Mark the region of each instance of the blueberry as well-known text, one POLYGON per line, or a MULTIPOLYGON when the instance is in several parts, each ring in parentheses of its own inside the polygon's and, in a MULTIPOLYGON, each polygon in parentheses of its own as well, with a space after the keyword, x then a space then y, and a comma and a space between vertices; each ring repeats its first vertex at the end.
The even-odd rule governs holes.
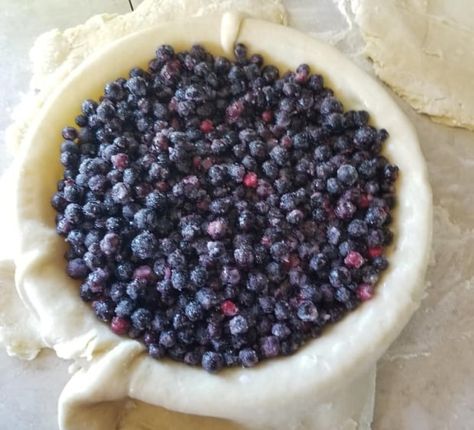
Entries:
POLYGON ((348 288, 342 287, 336 289, 335 294, 335 299, 339 302, 344 304, 348 304, 350 302, 351 298, 351 294, 348 288))
POLYGON ((241 275, 238 269, 234 267, 226 266, 224 266, 221 272, 220 278, 224 285, 238 285, 241 279, 241 275))
POLYGON ((203 314, 203 310, 201 306, 197 302, 191 301, 186 305, 185 310, 185 314, 190 321, 197 321, 201 319, 203 314))
POLYGON ((196 299, 204 309, 208 310, 212 308, 216 303, 217 305, 218 298, 215 292, 212 290, 208 288, 201 288, 196 294, 196 299))
POLYGON ((82 218, 82 206, 76 203, 69 203, 65 208, 64 212, 64 216, 67 221, 72 224, 79 224, 82 218))
POLYGON ((332 269, 329 274, 329 280, 332 286, 336 288, 343 287, 341 286, 348 285, 351 281, 351 276, 350 272, 347 268, 340 266, 342 267, 337 267, 332 269))
POLYGON ((127 80, 126 84, 125 82, 125 87, 129 92, 135 96, 143 97, 146 95, 147 91, 147 84, 146 80, 142 77, 138 76, 134 76, 127 80))
POLYGON ((327 180, 326 187, 327 191, 331 194, 335 195, 340 193, 341 191, 341 185, 337 178, 330 178, 327 180))
POLYGON ((329 243, 333 245, 337 245, 340 242, 342 234, 340 229, 338 227, 334 226, 330 226, 327 231, 326 235, 329 243))
POLYGON ((342 104, 335 98, 331 96, 327 96, 329 97, 324 98, 321 104, 320 110, 323 115, 327 115, 333 113, 340 113, 343 111, 342 104))
POLYGON ((118 183, 113 186, 112 191, 112 199, 117 203, 123 204, 128 202, 131 198, 131 191, 130 186, 124 183, 118 183))
POLYGON ((275 282, 280 282, 284 279, 284 274, 281 265, 276 262, 270 262, 266 267, 266 272, 268 277, 270 281, 275 282))
POLYGON ((368 126, 364 126, 362 127, 357 129, 354 136, 354 141, 357 145, 361 147, 365 147, 365 148, 371 145, 374 141, 376 137, 376 133, 374 129, 372 127, 368 126))
POLYGON ((249 210, 243 210, 245 211, 241 212, 238 218, 238 222, 239 228, 243 230, 244 231, 248 231, 255 227, 255 218, 252 212, 248 211, 249 210))
POLYGON ((281 196, 280 201, 280 208, 285 211, 289 212, 295 209, 296 209, 297 203, 297 199, 294 193, 286 193, 281 196))
POLYGON ((291 334, 291 331, 287 325, 283 323, 277 323, 272 326, 272 327, 271 331, 273 335, 280 339, 283 339, 287 337, 291 334))
POLYGON ((214 352, 210 351, 208 351, 203 354, 201 364, 203 368, 207 371, 211 373, 217 372, 218 371, 223 367, 224 363, 222 355, 219 353, 214 352))
POLYGON ((228 166, 227 167, 227 172, 230 177, 237 183, 241 183, 245 174, 245 168, 243 165, 235 163, 228 166))
POLYGON ((226 177, 226 168, 220 165, 214 165, 209 168, 208 175, 210 181, 212 185, 219 185, 221 184, 225 181, 226 177))
POLYGON ((367 235, 368 233, 368 227, 366 222, 358 219, 353 220, 349 223, 347 230, 350 236, 357 238, 360 238, 367 235))
POLYGON ((101 320, 105 322, 108 322, 112 319, 113 315, 113 303, 106 300, 100 300, 93 302, 93 304, 92 305, 97 317, 101 320))
POLYGON ((278 165, 280 166, 284 166, 288 161, 289 160, 289 156, 288 151, 284 148, 280 146, 275 146, 270 152, 270 156, 273 161, 278 165))
POLYGON ((259 360, 257 352, 253 349, 249 348, 246 348, 239 351, 239 360, 243 367, 253 367, 257 364, 259 360))
POLYGON ((115 282, 111 285, 110 290, 110 296, 115 303, 117 303, 123 298, 126 296, 126 284, 119 282, 115 282))
POLYGON ((116 304, 115 310, 115 314, 120 317, 129 317, 133 313, 135 309, 135 305, 133 301, 129 299, 124 299, 120 301, 116 304))
POLYGON ((326 267, 328 263, 328 260, 324 254, 320 253, 318 253, 312 257, 309 263, 309 269, 315 272, 318 272, 326 267))
POLYGON ((246 246, 235 249, 234 254, 234 258, 236 262, 239 266, 246 267, 248 267, 252 265, 254 261, 254 255, 251 248, 247 246, 246 246))
POLYGON ((282 241, 279 241, 270 246, 270 250, 271 254, 275 261, 284 262, 284 261, 288 261, 289 257, 289 254, 290 250, 288 244, 282 241))
POLYGON ((191 271, 190 276, 190 281, 197 287, 202 287, 205 285, 208 278, 208 273, 206 269, 200 266, 197 266, 191 271))
POLYGON ((302 320, 302 321, 313 322, 317 321, 318 317, 318 311, 315 305, 310 301, 304 301, 298 306, 297 313, 298 318, 302 320))
POLYGON ((134 238, 131 243, 131 249, 134 255, 138 258, 144 260, 152 257, 155 255, 158 245, 157 238, 151 233, 147 231, 141 233, 134 238))
POLYGON ((161 332, 161 333, 159 337, 159 344, 166 348, 172 348, 176 343, 176 336, 174 331, 172 330, 168 330, 161 332))
POLYGON ((176 290, 181 291, 186 288, 187 282, 188 282, 188 278, 187 273, 183 271, 173 270, 172 273, 171 277, 171 281, 172 285, 176 290))
POLYGON ((382 257, 384 256, 381 256, 374 258, 373 263, 372 261, 373 267, 377 270, 382 271, 387 269, 389 264, 386 258, 382 257))
POLYGON ((165 351, 163 347, 159 345, 155 344, 151 343, 153 344, 148 345, 148 352, 150 356, 156 359, 162 358, 165 354, 165 351))
POLYGON ((383 207, 373 206, 368 208, 365 218, 365 222, 372 227, 381 227, 386 221, 388 217, 388 213, 387 212, 383 207))
POLYGON ((275 316, 277 320, 285 320, 289 318, 290 316, 290 309, 288 303, 284 301, 279 301, 275 303, 274 312, 275 316))
POLYGON ((276 357, 280 352, 280 344, 277 337, 273 336, 266 336, 268 337, 263 337, 260 342, 260 350, 263 357, 267 358, 276 357))
POLYGON ((355 212, 356 212, 357 208, 351 201, 340 199, 337 204, 335 210, 335 214, 338 218, 347 220, 351 219, 355 212))
POLYGON ((265 290, 268 286, 268 279, 265 275, 265 274, 258 272, 254 272, 249 274, 247 281, 247 288, 252 291, 259 293, 265 290))
POLYGON ((257 164, 256 159, 249 155, 246 155, 242 160, 242 165, 249 171, 253 171, 257 170, 257 164))
POLYGON ((249 148, 250 154, 254 157, 258 159, 262 159, 266 157, 267 153, 266 146, 263 142, 259 140, 256 140, 249 143, 249 148))
POLYGON ((156 56, 158 60, 164 63, 165 62, 170 60, 174 57, 175 53, 173 47, 169 45, 164 44, 159 47, 156 52, 156 56))
POLYGON ((89 273, 89 269, 87 265, 84 261, 83 259, 78 258, 74 259, 73 259, 68 262, 66 270, 69 276, 75 279, 84 279, 87 275, 89 273))
POLYGON ((103 253, 108 256, 115 254, 119 251, 121 244, 121 239, 118 233, 107 233, 101 241, 100 243, 100 247, 103 253))
POLYGON ((178 270, 182 270, 186 268, 186 259, 182 252, 179 250, 175 250, 175 251, 171 253, 168 257, 168 262, 171 267, 172 268, 178 270))
POLYGON ((337 171, 337 177, 340 182, 348 186, 351 186, 355 184, 355 183, 358 179, 358 174, 356 169, 354 166, 347 164, 342 164, 337 171))
POLYGON ((145 296, 146 290, 145 285, 141 282, 137 280, 134 280, 127 284, 126 290, 127 294, 131 299, 137 301, 135 300, 141 299, 145 296))
POLYGON ((247 320, 242 316, 238 315, 234 317, 229 321, 229 329, 232 335, 237 335, 242 334, 248 331, 249 328, 247 320))
POLYGON ((286 218, 289 223, 295 225, 296 225, 302 222, 304 218, 304 214, 301 210, 297 209, 294 209, 290 212, 289 212, 286 218))

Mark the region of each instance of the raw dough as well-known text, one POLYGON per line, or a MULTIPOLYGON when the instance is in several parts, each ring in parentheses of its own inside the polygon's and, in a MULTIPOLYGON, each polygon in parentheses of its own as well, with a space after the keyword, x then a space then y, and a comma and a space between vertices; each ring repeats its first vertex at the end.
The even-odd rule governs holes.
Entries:
MULTIPOLYGON (((365 107, 391 131, 392 137, 387 152, 407 175, 400 182, 401 201, 399 218, 405 223, 396 222, 400 237, 392 259, 394 269, 379 288, 378 298, 356 311, 323 337, 292 357, 263 365, 251 372, 233 369, 213 378, 199 370, 167 362, 155 362, 142 353, 143 348, 136 342, 116 337, 104 326, 97 322, 90 311, 77 296, 74 285, 56 263, 61 257, 63 245, 52 227, 53 214, 47 203, 60 170, 54 148, 59 127, 70 121, 80 100, 96 93, 104 82, 143 60, 143 53, 137 53, 133 41, 150 52, 165 38, 176 39, 179 28, 162 27, 145 34, 130 37, 118 52, 128 54, 122 69, 103 68, 119 47, 108 49, 100 59, 90 59, 88 80, 82 79, 80 70, 73 73, 67 86, 49 100, 41 111, 21 153, 22 180, 19 184, 22 249, 16 261, 18 288, 26 304, 39 316, 41 332, 49 345, 63 358, 92 357, 92 364, 74 376, 60 400, 60 417, 64 429, 81 428, 68 425, 86 400, 97 401, 97 406, 108 400, 119 408, 127 397, 191 414, 199 414, 227 418, 254 428, 313 428, 309 420, 317 419, 321 406, 327 411, 319 417, 322 429, 347 429, 365 426, 370 422, 371 401, 360 418, 362 396, 350 397, 350 414, 332 416, 330 412, 340 407, 331 396, 346 388, 351 379, 369 368, 399 332, 419 303, 430 233, 430 197, 423 164, 412 128, 387 95, 372 81, 331 49, 293 31, 245 19, 240 27, 239 39, 260 52, 267 53, 272 62, 292 68, 305 59, 331 78, 330 84, 350 107, 365 107), (98 368, 104 369, 94 378, 84 378, 91 383, 78 390, 75 381, 98 368), (414 228, 422 246, 414 251, 408 242, 414 228), (395 280, 407 288, 390 292, 395 280), (395 297, 399 306, 395 309, 384 306, 395 297), (114 381, 103 379, 108 373, 115 375, 114 381), (360 89, 352 88, 353 79, 360 84, 360 89), (49 123, 40 123, 42 117, 48 117, 49 123), (307 416, 308 411, 316 411, 315 416, 307 416), (383 113, 392 113, 389 117, 382 118, 383 113), (97 386, 98 378, 104 382, 97 386)), ((192 32, 178 34, 183 44, 199 33, 204 41, 216 41, 216 49, 230 50, 230 46, 217 47, 225 38, 216 38, 223 32, 232 30, 221 26, 219 19, 207 19, 200 24, 196 20, 192 32)), ((91 413, 90 420, 101 414, 100 408, 81 408, 91 413)), ((369 387, 366 383, 354 385, 360 388, 369 387)), ((76 426, 84 421, 75 419, 76 426)))
POLYGON ((381 2, 377 0, 335 0, 349 20, 354 20, 359 26, 366 43, 365 52, 372 60, 375 73, 397 93, 405 99, 418 111, 430 115, 434 121, 474 130, 474 87, 472 83, 474 76, 474 2, 466 0, 388 0, 381 2))
POLYGON ((45 345, 36 329, 38 322, 30 312, 28 312, 15 290, 12 286, 14 285, 14 277, 15 269, 13 261, 0 261, 0 344, 5 345, 7 353, 11 356, 15 356, 22 359, 30 360, 36 357, 38 353, 45 345))

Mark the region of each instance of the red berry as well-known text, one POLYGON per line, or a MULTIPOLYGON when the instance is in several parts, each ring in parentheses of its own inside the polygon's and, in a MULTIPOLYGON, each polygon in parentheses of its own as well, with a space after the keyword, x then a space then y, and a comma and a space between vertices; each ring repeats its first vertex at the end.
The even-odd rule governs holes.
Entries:
POLYGON ((160 181, 156 183, 156 187, 159 191, 164 192, 168 191, 169 189, 169 184, 165 181, 160 181))
POLYGON ((289 136, 286 135, 281 138, 281 146, 287 149, 291 148, 293 142, 290 136, 289 136))
POLYGON ((358 252, 354 251, 350 251, 346 256, 344 260, 345 265, 348 267, 357 268, 357 269, 361 267, 364 263, 365 261, 361 254, 358 252))
POLYGON ((226 316, 234 316, 238 313, 238 309, 236 305, 230 300, 225 300, 221 305, 221 309, 222 313, 226 316))
POLYGON ((177 130, 181 128, 180 120, 176 117, 177 116, 173 117, 170 123, 171 128, 173 128, 177 130))
POLYGON ((201 158, 198 156, 194 156, 193 159, 193 165, 195 169, 199 169, 201 166, 201 158))
POLYGON ((178 101, 175 97, 171 98, 171 99, 168 104, 168 110, 172 111, 176 111, 178 103, 178 101))
POLYGON ((372 285, 368 284, 360 284, 357 289, 357 295, 358 297, 362 302, 367 301, 373 298, 374 294, 374 290, 372 285))
POLYGON ((144 265, 136 268, 134 272, 133 277, 135 279, 147 281, 151 279, 153 276, 153 272, 150 266, 144 265))
POLYGON ((157 148, 162 151, 166 151, 169 148, 168 141, 167 137, 162 134, 163 133, 158 133, 153 140, 154 147, 157 148))
POLYGON ((287 271, 291 269, 299 266, 301 262, 299 258, 296 254, 291 254, 287 257, 284 257, 282 261, 283 265, 287 271))
POLYGON ((258 183, 258 178, 256 173, 252 172, 248 172, 245 176, 244 175, 243 182, 246 187, 252 188, 256 188, 258 183))
POLYGON ((375 258, 381 256, 383 252, 383 248, 381 247, 372 247, 374 248, 369 248, 368 253, 371 258, 375 258))
POLYGON ((128 167, 129 163, 129 159, 127 154, 123 153, 119 153, 112 156, 111 159, 113 166, 118 170, 123 170, 128 167))
POLYGON ((119 335, 123 335, 127 333, 130 326, 130 325, 129 321, 123 318, 119 317, 114 317, 112 320, 111 324, 111 328, 113 332, 119 335))
POLYGON ((202 167, 205 171, 209 170, 210 167, 214 164, 214 160, 213 159, 208 157, 201 161, 201 165, 202 167))
POLYGON ((269 123, 267 122, 271 122, 273 118, 273 112, 271 111, 264 111, 261 116, 262 116, 263 121, 269 123))
POLYGON ((200 125, 200 130, 204 133, 208 133, 214 130, 214 126, 212 121, 208 119, 206 119, 202 121, 200 125))
POLYGON ((244 111, 245 108, 243 103, 241 100, 237 100, 231 104, 226 108, 226 116, 229 123, 232 123, 238 120, 244 111))
POLYGON ((371 199, 371 197, 366 194, 361 194, 360 198, 359 199, 359 207, 362 208, 366 208, 369 206, 371 199))
POLYGON ((301 262, 299 256, 295 254, 290 254, 290 257, 289 264, 291 268, 294 268, 299 266, 301 262))
POLYGON ((196 206, 199 210, 204 211, 208 210, 209 206, 209 202, 207 199, 197 200, 196 206))

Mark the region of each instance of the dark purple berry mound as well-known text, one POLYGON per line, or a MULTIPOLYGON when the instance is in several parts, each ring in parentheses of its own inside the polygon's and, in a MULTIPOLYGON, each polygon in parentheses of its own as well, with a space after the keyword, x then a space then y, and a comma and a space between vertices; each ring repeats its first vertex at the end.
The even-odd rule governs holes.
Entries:
POLYGON ((260 360, 290 354, 321 333, 323 328, 373 296, 375 285, 388 264, 383 249, 393 241, 390 226, 398 169, 380 153, 388 132, 370 126, 367 111, 346 111, 318 74, 311 74, 307 64, 281 76, 277 67, 266 65, 259 54, 248 56, 244 45, 235 46, 235 61, 213 56, 197 45, 188 52, 175 53, 172 47, 163 45, 150 62, 147 70, 131 69, 128 79, 120 78, 107 84, 99 101, 85 100, 75 126, 64 128, 60 159, 65 173, 51 202, 57 211, 57 231, 68 242, 67 274, 80 281, 80 297, 91 305, 100 320, 109 323, 113 332, 142 340, 152 357, 167 357, 214 372, 226 366, 255 366, 260 360))

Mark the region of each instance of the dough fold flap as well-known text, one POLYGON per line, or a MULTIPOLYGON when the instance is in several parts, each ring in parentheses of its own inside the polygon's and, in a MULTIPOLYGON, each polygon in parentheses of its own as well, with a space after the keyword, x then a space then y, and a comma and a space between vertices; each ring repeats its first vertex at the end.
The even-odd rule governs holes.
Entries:
POLYGON ((8 355, 28 360, 34 359, 42 348, 46 346, 38 330, 38 320, 28 310, 17 294, 14 285, 14 277, 15 269, 13 261, 9 260, 4 260, 0 262, 0 345, 3 344, 8 355))
POLYGON ((342 9, 349 2, 355 20, 366 43, 365 54, 372 59, 375 73, 416 110, 429 115, 435 121, 451 126, 474 130, 474 87, 472 83, 474 72, 474 7, 473 1, 459 0, 442 1, 438 0, 387 0, 382 3, 377 0, 349 0, 337 3, 342 9))
POLYGON ((425 167, 413 128, 383 88, 334 49, 294 30, 260 20, 232 15, 214 15, 157 25, 115 41, 74 69, 52 94, 37 113, 20 149, 18 178, 15 183, 16 209, 19 231, 19 249, 15 257, 17 289, 23 301, 37 318, 42 339, 63 358, 81 360, 82 369, 75 374, 64 390, 59 405, 61 430, 90 429, 186 429, 185 425, 177 424, 166 427, 164 423, 196 416, 213 417, 219 421, 187 426, 188 428, 274 430, 335 430, 364 429, 363 424, 370 422, 374 378, 371 368, 399 333, 419 304, 431 237, 431 197, 425 167), (139 342, 114 335, 106 325, 98 321, 90 308, 79 297, 78 284, 65 274, 63 259, 66 244, 55 232, 54 212, 49 203, 62 172, 58 157, 61 127, 72 123, 82 100, 99 96, 105 83, 127 73, 132 65, 145 66, 159 44, 168 43, 180 51, 195 43, 202 43, 215 55, 225 55, 234 41, 245 43, 252 52, 262 53, 268 62, 278 65, 283 71, 304 62, 323 76, 349 109, 365 108, 371 113, 374 125, 386 127, 391 135, 385 151, 403 172, 399 185, 400 204, 393 224, 397 234, 397 244, 391 255, 391 267, 377 289, 377 295, 292 356, 267 361, 254 369, 227 369, 215 375, 168 360, 155 360, 148 356, 139 342), (417 238, 418 246, 413 246, 413 237, 417 238))
MULTIPOLYGON (((375 368, 370 369, 338 391, 332 393, 321 401, 310 402, 300 409, 288 399, 285 407, 276 407, 270 404, 262 410, 251 410, 239 416, 215 417, 200 415, 198 410, 194 414, 167 409, 161 404, 153 404, 141 399, 144 382, 148 375, 150 365, 144 361, 140 349, 135 342, 126 341, 106 353, 97 356, 84 368, 76 372, 64 389, 59 400, 59 420, 60 428, 66 430, 190 430, 194 429, 209 430, 369 430, 374 404, 375 368)), ((182 381, 173 388, 185 397, 186 382, 182 381)), ((157 383, 153 389, 166 395, 169 388, 157 383)), ((219 398, 213 396, 212 401, 217 403, 219 398)))

